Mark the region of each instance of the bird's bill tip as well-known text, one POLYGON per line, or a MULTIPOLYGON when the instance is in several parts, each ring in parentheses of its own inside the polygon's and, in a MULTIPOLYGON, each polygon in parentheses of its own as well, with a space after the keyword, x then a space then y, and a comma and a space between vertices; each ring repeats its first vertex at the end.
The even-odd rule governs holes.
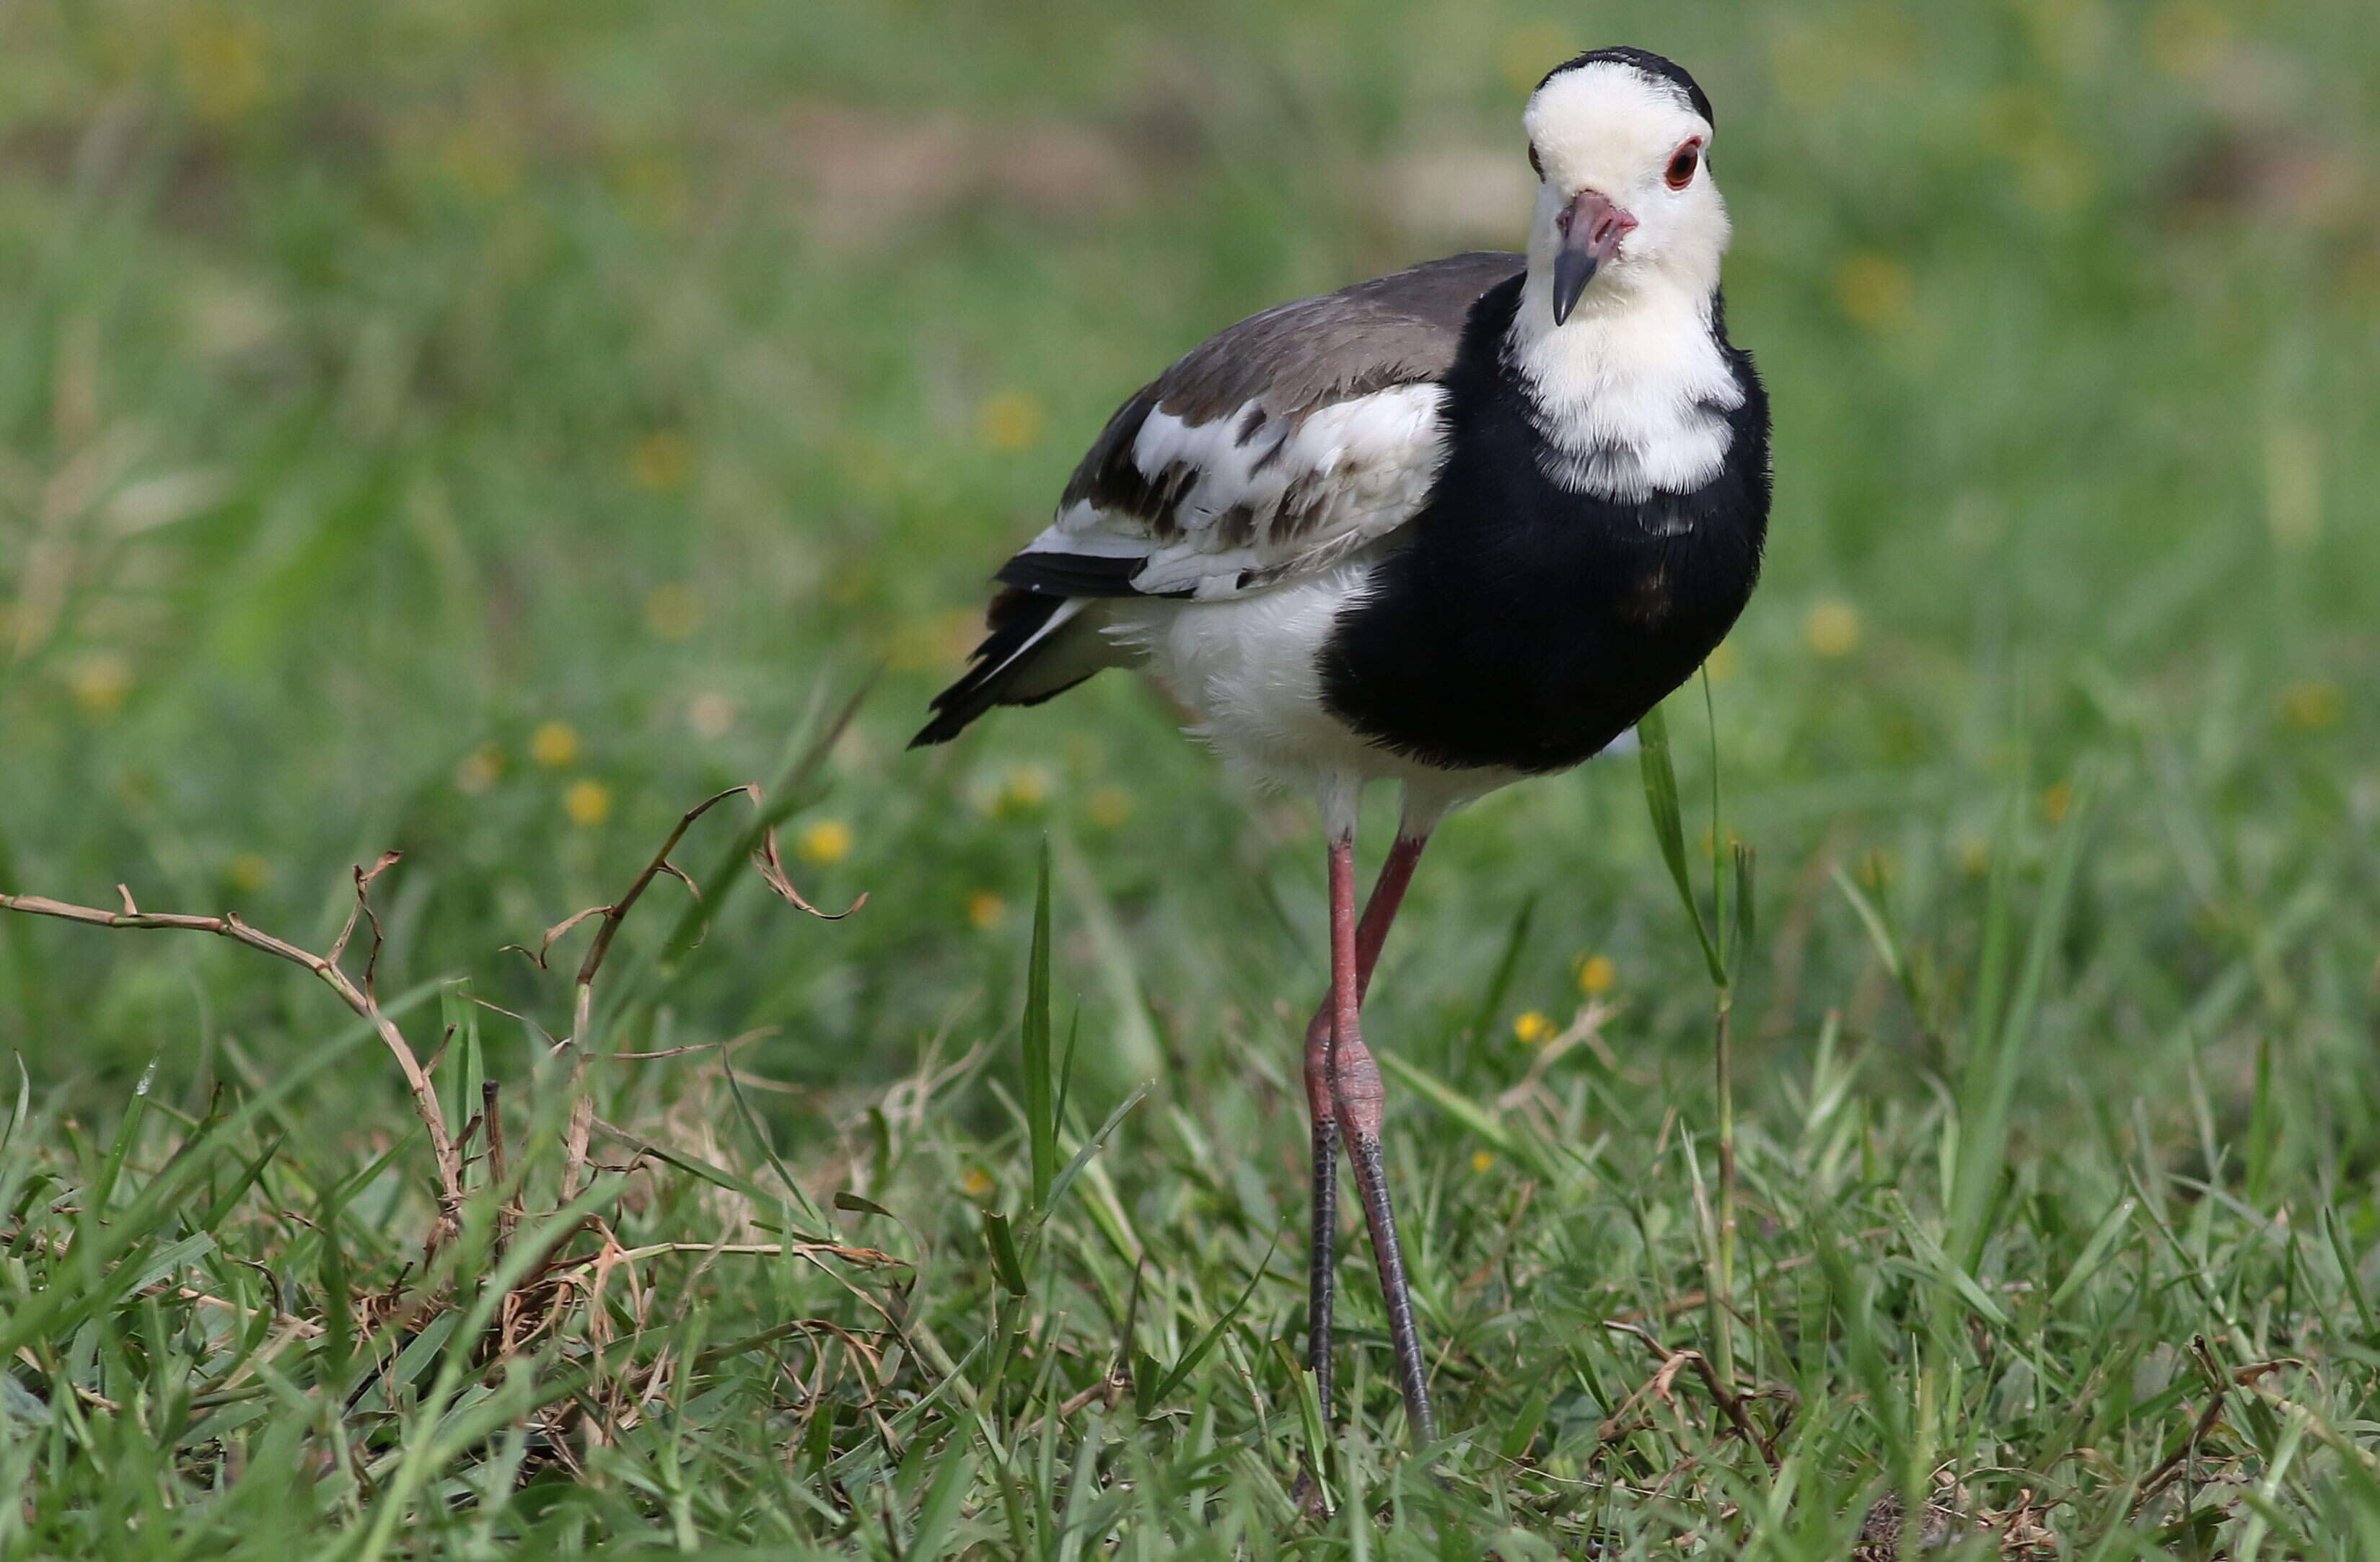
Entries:
POLYGON ((1556 325, 1564 324, 1597 272, 1618 252, 1623 236, 1637 225, 1637 219, 1599 191, 1589 189, 1579 192, 1556 218, 1560 242, 1554 261, 1552 305, 1556 325))
POLYGON ((1564 324, 1600 266, 1596 258, 1565 248, 1556 257, 1553 273, 1552 311, 1556 326, 1564 324))

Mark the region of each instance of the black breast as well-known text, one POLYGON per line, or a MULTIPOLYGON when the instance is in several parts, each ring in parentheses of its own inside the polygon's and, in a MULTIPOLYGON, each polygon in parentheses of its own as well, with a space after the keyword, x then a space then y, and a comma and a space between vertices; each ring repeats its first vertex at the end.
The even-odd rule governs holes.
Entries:
POLYGON ((1598 752, 1694 672, 1736 621, 1758 577, 1769 499, 1767 406, 1748 355, 1727 347, 1746 397, 1730 418, 1733 441, 1722 470, 1701 490, 1627 503, 1564 491, 1542 476, 1524 388, 1503 366, 1501 346, 1520 295, 1518 278, 1483 297, 1466 326, 1463 349, 1447 381, 1450 452, 1430 501, 1373 574, 1370 592, 1342 614, 1322 654, 1325 699, 1334 714, 1385 747, 1444 768, 1506 767, 1534 773, 1570 768, 1598 752))

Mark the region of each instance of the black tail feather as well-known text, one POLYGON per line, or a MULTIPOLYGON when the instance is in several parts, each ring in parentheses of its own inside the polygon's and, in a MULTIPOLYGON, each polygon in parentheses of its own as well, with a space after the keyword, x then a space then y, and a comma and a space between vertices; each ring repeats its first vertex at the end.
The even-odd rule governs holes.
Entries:
POLYGON ((1009 690, 1034 657, 1016 658, 1016 653, 1043 628, 1068 599, 1062 596, 1012 587, 995 596, 987 615, 989 634, 971 654, 969 672, 933 698, 929 708, 936 713, 908 744, 913 748, 948 742, 993 706, 1004 703, 1036 704, 1062 690, 1038 691, 1023 700, 1006 698, 1009 690))

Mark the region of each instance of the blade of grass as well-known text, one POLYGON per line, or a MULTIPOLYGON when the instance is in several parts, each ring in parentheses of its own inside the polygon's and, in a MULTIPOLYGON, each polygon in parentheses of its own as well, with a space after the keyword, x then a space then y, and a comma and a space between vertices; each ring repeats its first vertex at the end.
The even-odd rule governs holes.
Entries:
POLYGON ((1051 1115, 1053 1123, 1062 1128, 1070 1100, 1074 1069, 1081 1032, 1082 1010, 1078 1003, 1071 1013, 1067 1043, 1060 1059, 1057 1074, 1057 1094, 1051 1115))
POLYGON ((1056 1169, 1055 1097, 1051 1052, 1050 848, 1045 838, 1039 856, 1025 1006, 1021 1028, 1023 1105, 1029 1147, 1031 1209, 1037 1212, 1046 1207, 1056 1169))
POLYGON ((999 1212, 986 1212, 985 1220, 987 1244, 994 1271, 1004 1289, 1014 1295, 1021 1298, 1029 1295, 1029 1290, 1008 1217, 999 1212))
POLYGON ((30 1082, 21 1051, 11 1051, 19 1077, 18 1085, 6 1129, 0 1132, 0 1155, 5 1155, 21 1126, 29 1118, 30 1108, 30 1082))
POLYGON ((1230 1325, 1244 1312, 1279 1249, 1278 1236, 1254 1271, 1241 1295, 1188 1350, 1141 1403, 1144 1415, 1181 1384, 1214 1347, 1230 1325))
POLYGON ((944 1448, 939 1457, 935 1474, 921 1502, 906 1555, 921 1562, 949 1555, 949 1539, 958 1519, 965 1495, 973 1485, 976 1469, 974 1450, 963 1445, 963 1436, 953 1440, 959 1446, 944 1448))
POLYGON ((1832 880, 1850 903, 1860 920, 1888 975, 1897 986, 1905 986, 1905 963, 1890 926, 1881 911, 1838 864, 1829 871, 1832 880))
POLYGON ((1494 1035, 1496 1021, 1511 987, 1529 936, 1538 898, 1534 892, 1524 900, 1508 930, 1497 966, 1466 1034, 1477 1044, 1494 1035))
POLYGON ((2375 1325, 2374 1314, 2361 1278, 2357 1261, 2350 1238, 2335 1204, 2326 1202, 2322 1212, 2325 1233, 2340 1269, 2344 1284, 2368 1342, 2380 1338, 2380 1325, 2375 1325))
POLYGON ((2084 1284, 2099 1271, 2108 1250, 2131 1222, 2136 1203, 2131 1195, 2120 1196, 2094 1229, 2068 1274, 2049 1298, 2046 1310, 2052 1315, 2058 1314, 2084 1284))
POLYGON ((1044 1218, 1088 1166, 1129 1112, 1146 1098, 1154 1085, 1154 1080, 1140 1084, 1114 1108, 1097 1132, 1083 1144, 1068 1163, 1052 1181, 1042 1213, 1044 1218))
POLYGON ((1705 710, 1710 789, 1710 807, 1708 837, 1713 898, 1712 922, 1715 942, 1724 943, 1730 922, 1726 864, 1728 854, 1723 820, 1721 780, 1715 707, 1707 664, 1697 672, 1705 710))
POLYGON ((1988 1235, 1987 1214, 2005 1166, 2009 1117, 2051 963, 2066 929, 2067 914, 2082 856, 2088 809, 2079 797, 2073 804, 2036 902, 2022 966, 2004 1009, 1995 1005, 1996 1028, 1973 1038, 1960 1096, 1961 1167, 1953 1221, 1959 1266, 1971 1274, 1978 1267, 1988 1235))
POLYGON ((1682 903, 1685 907, 1714 985, 1726 986, 1728 975, 1692 885, 1679 793, 1665 714, 1658 705, 1638 722, 1640 769, 1648 808, 1658 844, 1682 903))
POLYGON ((771 1136, 747 1100, 731 1063, 722 1053, 719 1064, 743 1122, 775 1173, 784 1193, 771 1202, 789 1200, 797 1205, 812 1224, 807 1232, 787 1221, 788 1233, 807 1241, 832 1241, 834 1224, 816 1206, 778 1154, 771 1136))
POLYGON ((150 1094, 156 1082, 160 1059, 152 1059, 141 1073, 124 1113, 107 1156, 92 1183, 89 1200, 91 1208, 103 1216, 113 1203, 115 1185, 145 1118, 150 1094))

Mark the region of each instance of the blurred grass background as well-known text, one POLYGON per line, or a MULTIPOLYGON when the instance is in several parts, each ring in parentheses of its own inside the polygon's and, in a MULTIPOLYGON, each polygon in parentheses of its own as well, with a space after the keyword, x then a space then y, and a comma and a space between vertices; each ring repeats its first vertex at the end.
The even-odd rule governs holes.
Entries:
MULTIPOLYGON (((1117 401, 1206 333, 1258 308, 1457 248, 1516 244, 1527 205, 1517 109, 1539 74, 1577 48, 1624 39, 1685 62, 1718 105, 1715 169, 1736 218, 1729 318, 1770 380, 1779 496, 1766 586, 1710 670, 1730 829, 1759 849, 1763 952, 1742 1000, 1742 1086, 1755 1116, 1805 1066, 1829 1013, 1862 1058, 1861 1095, 1923 1108, 1976 983, 1995 864, 2030 884, 2068 822, 2089 838, 2012 1120, 2016 1161, 2054 1166, 2074 1135, 2208 1168, 2271 1090, 2266 1187, 2321 1192, 2369 1241, 2380 1152, 2380 38, 2349 0, 2019 0, 1952 8, 1867 0, 1737 6, 1339 4, 471 5, 88 0, 0 9, 0 889, 244 916, 319 948, 345 915, 346 866, 395 846, 384 988, 459 975, 508 1006, 542 990, 509 944, 612 892, 695 798, 780 772, 807 719, 887 668, 785 829, 795 878, 822 902, 870 902, 832 927, 739 901, 655 1024, 668 1046, 772 1028, 738 1058, 799 1090, 766 1108, 787 1143, 827 1146, 846 1112, 916 1067, 922 1038, 1013 1026, 1037 850, 1057 843, 1061 987, 1084 1005, 1083 1087, 1094 1119, 1137 1081, 1262 1168, 1263 1194, 1293 1210, 1303 1132, 1277 1084, 1322 977, 1318 834, 1304 803, 1236 795, 1148 693, 1117 676, 927 756, 900 746, 969 644, 986 573, 1040 524, 1079 451, 1117 401), (1831 873, 1868 892, 1904 947, 1899 982, 1831 873)), ((1634 766, 1611 762, 1494 797, 1454 822, 1423 874, 1374 1006, 1384 1047, 1487 1099, 1585 994, 1621 1002, 1606 1035, 1644 1069, 1641 1128, 1704 1072, 1707 994, 1646 830, 1634 766)), ((324 1026, 319 994, 207 940, 142 944, 0 922, 0 1037, 67 1109, 107 1115, 152 1057, 169 1097, 285 1067, 324 1026)), ((326 1121, 399 1124, 394 1083, 356 1069, 311 1087, 326 1121)), ((1451 1130, 1411 1149, 1458 1165, 1474 1148, 1451 1130)), ((952 1108, 989 1132, 1000 1109, 980 1091, 952 1108)))
MULTIPOLYGON (((917 703, 960 660, 985 572, 1038 521, 1105 411, 1172 355, 1243 312, 1462 246, 1514 243, 1526 179, 1512 154, 1515 103, 1548 62, 1598 38, 1639 38, 1691 63, 1721 106, 1718 169, 1739 220, 1730 303, 1776 388, 1779 494, 1767 587, 1714 673, 1742 824, 1778 875, 1879 851, 1919 897, 1957 896, 2008 784, 2068 785, 2095 759, 2122 804, 2107 853, 2110 919, 2159 987, 2110 1015, 2129 1045, 2170 1039, 2181 973, 2218 961, 2315 885, 2369 914, 2374 770, 2375 349, 2380 285, 2371 62, 2345 7, 2040 3, 1936 15, 1889 5, 1775 6, 1760 15, 1257 6, 1125 15, 1102 6, 18 6, 0 110, 0 726, 11 879, 242 911, 284 927, 335 916, 343 866, 393 843, 414 856, 403 971, 500 970, 490 950, 596 896, 620 854, 713 785, 768 776, 804 702, 884 658, 892 671, 833 758, 832 794, 796 826, 820 892, 874 890, 876 914, 832 937, 732 961, 735 1018, 786 1026, 771 1061, 828 1079, 859 1068, 1012 965, 1020 871, 1045 828, 1078 838, 1125 919, 1147 990, 1193 1042, 1231 1004, 1269 1018, 1282 979, 1316 969, 1268 905, 1311 909, 1310 827, 1297 812, 1213 802, 1208 766, 1120 678, 936 757, 900 754, 917 703)), ((1611 952, 1657 1009, 1670 938, 1622 766, 1479 808, 1425 881, 1411 938, 1429 969, 1383 990, 1391 1005, 1472 992, 1515 904, 1544 901, 1521 991, 1544 991, 1585 951, 1611 952)), ((203 999, 219 1023, 253 1029, 215 951, 31 951, 18 928, 0 1022, 34 1059, 132 1068, 203 999)), ((1862 950, 1834 908, 1812 927, 1819 970, 1862 950)), ((1846 993, 1782 995, 1782 1033, 1846 993)), ((2370 990, 2345 938, 2332 985, 2370 990)))

